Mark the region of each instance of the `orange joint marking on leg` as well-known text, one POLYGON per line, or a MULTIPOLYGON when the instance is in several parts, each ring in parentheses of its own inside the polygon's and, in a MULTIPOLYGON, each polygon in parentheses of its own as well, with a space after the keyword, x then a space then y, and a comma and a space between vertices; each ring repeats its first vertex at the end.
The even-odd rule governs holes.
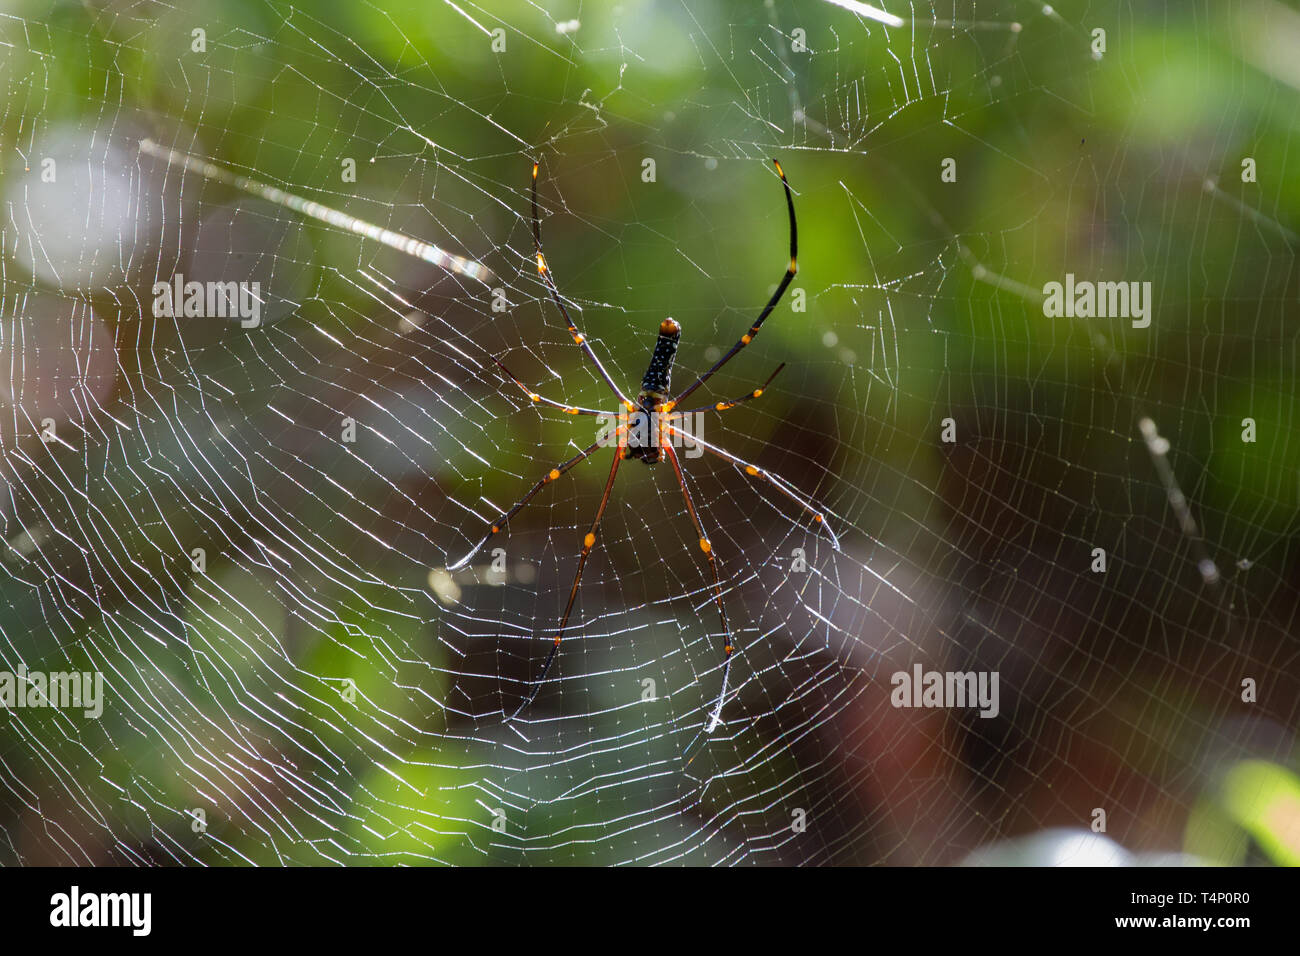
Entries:
POLYGON ((539 273, 545 273, 547 270, 547 265, 543 254, 539 252, 536 255, 537 265, 539 273))
POLYGON ((760 470, 756 467, 751 465, 747 465, 745 470, 749 475, 754 476, 758 474, 760 470))
POLYGON ((500 531, 500 527, 497 525, 491 525, 491 534, 495 534, 500 531))
POLYGON ((724 647, 724 653, 729 656, 733 653, 734 649, 732 645, 729 644, 724 647))
POLYGON ((741 337, 741 342, 746 345, 752 341, 752 334, 746 334, 741 337))
POLYGON ((778 161, 774 159, 773 162, 782 178, 784 179, 784 173, 781 165, 778 161))
POLYGON ((529 393, 529 398, 534 402, 540 401, 540 395, 536 393, 529 393))
POLYGON ((707 538, 701 538, 699 543, 701 548, 703 552, 708 553, 711 551, 711 544, 707 538))
POLYGON ((575 334, 573 337, 576 344, 581 345, 585 341, 585 337, 581 334, 575 334))
POLYGON ((596 539, 594 533, 588 533, 584 538, 584 548, 591 548, 594 544, 596 539))
POLYGON ((562 637, 558 634, 554 639, 554 645, 558 647, 561 643, 562 637))
POLYGON ((714 408, 719 411, 723 411, 730 407, 729 403, 723 402, 718 402, 714 408))
POLYGON ((814 516, 814 521, 821 524, 824 520, 823 516, 819 514, 814 516))
POLYGON ((579 413, 579 409, 575 407, 567 408, 565 410, 566 414, 576 415, 579 413))
POLYGON ((533 178, 536 179, 538 175, 539 163, 535 161, 533 168, 533 178))
POLYGON ((548 476, 548 480, 555 480, 559 478, 561 473, 558 469, 552 469, 548 476))
POLYGON ((756 388, 752 393, 752 397, 756 398, 760 397, 763 393, 763 388, 756 388))
POLYGON ((796 258, 791 258, 789 265, 788 270, 791 274, 797 273, 797 262, 796 258))

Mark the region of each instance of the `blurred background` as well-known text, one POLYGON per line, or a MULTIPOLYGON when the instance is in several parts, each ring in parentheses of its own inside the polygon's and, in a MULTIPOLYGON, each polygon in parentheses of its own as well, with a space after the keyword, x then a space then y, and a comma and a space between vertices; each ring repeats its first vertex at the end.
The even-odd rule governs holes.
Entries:
POLYGON ((1293 864, 1300 861, 1300 687, 1296 335, 1300 12, 1281 2, 934 3, 768 2, 478 3, 6 2, 0 12, 0 670, 102 672, 104 716, 44 707, 0 709, 0 864, 1293 864), (703 437, 778 474, 826 508, 842 552, 776 495, 710 455, 684 463, 718 560, 738 651, 722 727, 701 735, 721 682, 721 633, 694 531, 671 469, 624 464, 559 657, 531 708, 505 724, 541 668, 609 469, 603 451, 546 489, 464 571, 446 571, 547 470, 595 440, 595 424, 533 405, 492 360, 555 400, 614 408, 537 277, 528 220, 531 163, 538 158, 544 249, 571 312, 623 388, 636 389, 663 316, 684 326, 675 382, 685 386, 745 332, 787 267, 786 212, 771 157, 780 158, 796 195, 800 273, 758 339, 699 393, 700 405, 745 393, 787 363, 763 398, 706 419, 703 437), (488 282, 459 275, 139 148, 144 139, 483 264, 488 282), (997 672, 1000 712, 892 707, 891 674, 924 670, 997 672), (1151 320, 1046 317, 1041 289, 1066 278, 1152 283, 1151 320), (262 322, 155 315, 153 283, 259 282, 262 322))

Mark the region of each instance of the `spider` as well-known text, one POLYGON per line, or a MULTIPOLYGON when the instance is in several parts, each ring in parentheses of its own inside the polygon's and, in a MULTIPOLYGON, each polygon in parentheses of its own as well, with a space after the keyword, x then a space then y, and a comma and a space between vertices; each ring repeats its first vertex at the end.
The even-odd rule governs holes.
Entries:
MULTIPOLYGON (((635 458, 649 467, 666 458, 672 467, 712 577, 712 595, 720 617, 724 639, 721 689, 711 709, 705 733, 711 733, 720 722, 735 645, 727 614, 717 559, 687 486, 681 463, 672 442, 687 437, 705 450, 743 470, 751 478, 766 482, 809 515, 816 526, 826 531, 835 550, 840 550, 839 542, 817 505, 794 490, 784 479, 680 428, 681 416, 712 411, 722 412, 760 396, 785 365, 779 365, 763 384, 734 399, 679 412, 677 407, 754 339, 792 281, 797 271, 797 228, 792 194, 780 162, 772 160, 783 186, 789 216, 790 254, 788 266, 774 293, 746 333, 729 350, 687 388, 670 398, 670 378, 681 335, 681 325, 672 318, 664 319, 636 400, 630 399, 616 383, 571 317, 559 292, 542 249, 537 196, 539 161, 532 164, 531 217, 537 269, 566 323, 570 335, 620 402, 622 422, 614 432, 617 442, 604 491, 592 523, 584 537, 568 599, 541 672, 507 722, 516 718, 535 699, 558 653, 570 618, 586 563, 594 547, 621 462, 635 458)), ((547 471, 522 498, 490 524, 489 530, 466 555, 446 568, 450 573, 460 570, 546 486, 557 480, 610 441, 604 435, 593 444, 547 471)), ((609 413, 555 401, 533 391, 496 359, 497 366, 534 402, 569 414, 609 417, 609 413)))

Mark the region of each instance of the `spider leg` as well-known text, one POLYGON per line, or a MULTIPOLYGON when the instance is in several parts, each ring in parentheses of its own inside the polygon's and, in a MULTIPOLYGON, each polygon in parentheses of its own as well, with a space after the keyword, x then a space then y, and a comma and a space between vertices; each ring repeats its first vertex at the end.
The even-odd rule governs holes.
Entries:
POLYGON ((531 195, 532 226, 538 272, 542 277, 553 299, 559 308, 569 331, 575 342, 593 363, 601 377, 629 411, 633 409, 632 403, 616 384, 588 342, 584 334, 577 328, 564 303, 552 276, 542 249, 537 198, 537 185, 539 161, 533 163, 531 195))
POLYGON ((557 655, 564 632, 571 614, 587 559, 594 546, 604 513, 609 502, 618 468, 623 459, 624 449, 622 446, 616 448, 604 493, 589 531, 585 536, 574 579, 563 615, 557 628, 553 642, 539 675, 533 683, 530 691, 508 720, 513 720, 535 699, 557 655))
POLYGON ((681 411, 676 414, 684 415, 708 411, 725 411, 741 403, 760 397, 777 375, 781 372, 787 363, 782 362, 764 383, 744 395, 731 400, 719 402, 711 405, 681 411))
POLYGON ((812 516, 814 522, 827 533, 836 551, 841 550, 838 538, 825 520, 824 513, 810 501, 795 491, 782 479, 776 475, 694 435, 689 435, 671 424, 662 426, 670 433, 680 436, 719 457, 741 468, 750 476, 766 481, 812 516))
MULTIPOLYGON (((488 542, 494 536, 504 529, 512 518, 548 484, 555 480, 592 454, 596 449, 609 442, 609 437, 603 436, 576 455, 548 471, 519 501, 492 523, 488 532, 471 550, 460 559, 446 567, 447 572, 455 572, 463 569, 488 542)), ((626 426, 620 426, 614 436, 620 435, 626 426)))
POLYGON ((756 337, 765 321, 778 303, 797 272, 797 228, 792 195, 784 173, 779 161, 772 159, 783 184, 788 209, 790 232, 790 257, 788 267, 777 288, 760 314, 747 333, 743 335, 733 347, 716 362, 691 385, 670 402, 670 407, 676 405, 702 385, 716 372, 756 337))
POLYGON ((729 673, 735 648, 723 600, 721 582, 717 562, 688 489, 678 457, 670 444, 663 444, 662 448, 673 467, 689 513, 698 535, 700 547, 708 560, 713 582, 713 594, 720 616, 724 634, 724 658, 721 689, 715 703, 711 709, 709 721, 705 733, 711 733, 720 721, 720 715, 727 694, 729 673))
POLYGON ((509 370, 501 361, 494 358, 493 360, 508 377, 528 396, 531 401, 559 409, 570 415, 589 415, 610 417, 611 413, 569 405, 544 397, 533 391, 509 370))

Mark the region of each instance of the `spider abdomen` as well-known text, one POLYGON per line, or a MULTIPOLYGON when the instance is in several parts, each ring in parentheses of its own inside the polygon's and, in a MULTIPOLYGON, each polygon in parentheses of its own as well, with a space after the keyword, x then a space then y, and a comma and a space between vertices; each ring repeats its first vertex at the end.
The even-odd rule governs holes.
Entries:
POLYGON ((680 341, 681 327, 673 318, 666 318, 661 324, 657 341, 648 367, 642 381, 641 398, 651 397, 659 399, 665 398, 670 387, 671 371, 680 341))

